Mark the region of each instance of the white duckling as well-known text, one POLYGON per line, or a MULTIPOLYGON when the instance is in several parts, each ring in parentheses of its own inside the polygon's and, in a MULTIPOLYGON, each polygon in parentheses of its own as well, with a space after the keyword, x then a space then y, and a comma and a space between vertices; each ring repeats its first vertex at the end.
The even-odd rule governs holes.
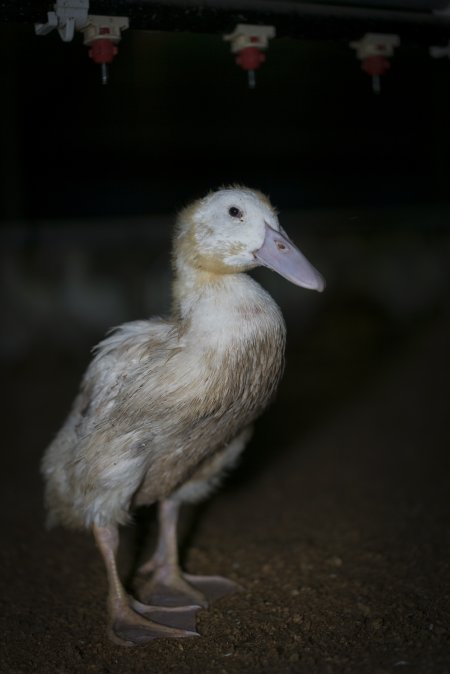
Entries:
POLYGON ((92 529, 106 567, 109 585, 108 602, 110 637, 122 644, 142 643, 158 637, 179 637, 195 635, 195 610, 234 588, 234 583, 220 577, 196 577, 181 572, 178 561, 176 531, 179 504, 204 498, 218 484, 221 475, 235 463, 251 434, 251 424, 267 405, 282 375, 286 329, 280 310, 267 292, 244 272, 260 265, 268 266, 298 286, 323 291, 324 281, 285 234, 268 199, 254 189, 232 187, 213 192, 183 210, 179 216, 174 239, 173 315, 168 320, 156 318, 123 324, 98 345, 69 416, 44 456, 42 468, 46 483, 46 500, 50 523, 92 529), (140 595, 151 604, 142 604, 127 594, 117 572, 118 525, 127 523, 136 506, 159 502, 159 540, 153 557, 140 571, 153 574, 140 595))

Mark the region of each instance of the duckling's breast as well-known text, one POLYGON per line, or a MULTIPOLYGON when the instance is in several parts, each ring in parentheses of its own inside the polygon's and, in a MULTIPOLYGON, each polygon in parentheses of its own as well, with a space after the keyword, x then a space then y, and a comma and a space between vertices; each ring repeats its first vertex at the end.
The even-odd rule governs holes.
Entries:
POLYGON ((184 348, 171 359, 170 370, 177 378, 178 390, 173 399, 174 404, 172 424, 158 442, 152 441, 146 475, 135 497, 135 504, 150 503, 168 495, 189 479, 203 462, 226 446, 241 430, 255 419, 268 404, 275 391, 282 373, 284 360, 285 328, 281 312, 268 294, 255 284, 257 291, 240 296, 238 292, 231 303, 225 296, 215 310, 204 306, 198 321, 192 319, 190 328, 184 339, 184 348), (190 385, 182 387, 184 378, 190 385))

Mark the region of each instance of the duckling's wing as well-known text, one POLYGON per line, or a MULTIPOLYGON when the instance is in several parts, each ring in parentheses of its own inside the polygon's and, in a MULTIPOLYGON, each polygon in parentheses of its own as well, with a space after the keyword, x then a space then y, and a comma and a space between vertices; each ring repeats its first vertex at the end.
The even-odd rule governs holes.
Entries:
POLYGON ((101 342, 95 348, 95 355, 83 378, 79 395, 74 404, 73 413, 77 415, 77 430, 80 437, 91 433, 105 424, 110 423, 116 401, 122 400, 132 393, 135 385, 135 372, 148 369, 149 373, 155 368, 167 361, 178 349, 178 334, 173 324, 162 319, 154 319, 145 321, 136 321, 124 324, 116 328, 101 342))
POLYGON ((41 466, 47 483, 46 500, 50 515, 49 522, 64 522, 69 525, 92 524, 100 513, 107 521, 125 522, 128 516, 128 503, 143 477, 145 470, 145 454, 135 448, 138 438, 124 402, 132 398, 137 385, 137 372, 150 372, 170 359, 177 348, 179 341, 173 324, 160 320, 134 322, 122 325, 97 346, 94 358, 84 376, 80 391, 64 424, 46 452, 41 466))

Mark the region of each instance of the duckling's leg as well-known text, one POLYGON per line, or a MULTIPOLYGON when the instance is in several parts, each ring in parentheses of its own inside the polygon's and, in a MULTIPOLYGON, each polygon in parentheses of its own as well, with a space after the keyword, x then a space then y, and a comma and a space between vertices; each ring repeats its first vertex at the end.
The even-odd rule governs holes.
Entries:
POLYGON ((127 595, 118 575, 116 560, 119 541, 118 530, 116 526, 101 527, 94 524, 93 530, 94 536, 103 558, 106 568, 109 587, 108 597, 109 635, 114 642, 124 645, 142 644, 157 638, 199 636, 195 629, 195 614, 199 607, 195 606, 168 609, 144 605, 127 595))
POLYGON ((220 576, 197 576, 181 572, 179 564, 177 538, 177 523, 180 504, 178 500, 170 498, 159 502, 159 538, 155 552, 150 560, 138 570, 141 576, 152 572, 152 578, 139 586, 139 596, 144 600, 163 606, 184 606, 196 604, 206 607, 213 601, 227 594, 237 591, 240 587, 232 581, 220 576))

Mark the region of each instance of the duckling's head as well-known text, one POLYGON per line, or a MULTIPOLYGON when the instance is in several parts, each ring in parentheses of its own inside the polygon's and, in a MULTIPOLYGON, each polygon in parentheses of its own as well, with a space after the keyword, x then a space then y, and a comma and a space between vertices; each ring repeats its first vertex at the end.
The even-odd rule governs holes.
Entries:
POLYGON ((176 267, 181 261, 199 271, 214 274, 226 274, 243 272, 262 265, 270 268, 297 285, 307 288, 322 291, 326 285, 319 272, 309 263, 280 226, 276 212, 267 197, 255 190, 243 187, 228 187, 211 193, 187 207, 179 214, 174 251, 176 267))

